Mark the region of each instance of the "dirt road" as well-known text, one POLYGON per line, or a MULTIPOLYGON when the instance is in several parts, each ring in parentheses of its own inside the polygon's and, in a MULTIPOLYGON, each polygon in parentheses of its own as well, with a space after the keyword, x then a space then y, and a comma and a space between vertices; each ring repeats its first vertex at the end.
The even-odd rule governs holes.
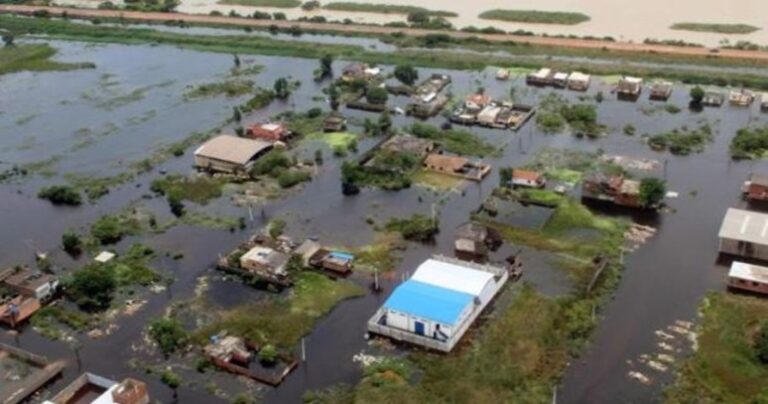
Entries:
POLYGON ((201 15, 174 13, 161 13, 112 10, 80 9, 57 7, 44 7, 17 5, 0 5, 0 13, 29 15, 36 10, 47 10, 52 16, 60 16, 65 10, 69 17, 90 19, 97 18, 122 18, 138 22, 164 22, 169 20, 182 21, 191 24, 210 24, 260 28, 265 29, 272 25, 281 28, 297 26, 306 31, 319 31, 352 34, 376 34, 387 35, 395 33, 403 33, 410 36, 422 36, 432 34, 444 34, 459 39, 474 37, 493 42, 516 42, 544 46, 587 49, 603 49, 622 52, 651 53, 708 58, 737 59, 747 59, 768 61, 768 52, 725 49, 714 50, 700 47, 685 47, 579 39, 526 36, 507 34, 486 34, 457 31, 446 31, 347 24, 301 22, 295 21, 261 20, 237 17, 201 15))

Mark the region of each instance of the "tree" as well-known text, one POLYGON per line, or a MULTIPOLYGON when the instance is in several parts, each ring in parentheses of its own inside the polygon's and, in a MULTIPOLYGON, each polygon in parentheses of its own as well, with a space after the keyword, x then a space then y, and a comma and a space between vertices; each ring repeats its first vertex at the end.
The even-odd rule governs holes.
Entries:
POLYGON ((274 89, 276 97, 280 99, 287 99, 290 94, 290 90, 288 81, 284 78, 278 78, 274 84, 274 89))
POLYGON ((282 12, 277 12, 273 13, 273 19, 276 20, 286 20, 287 18, 286 14, 282 12))
POLYGON ((97 220, 91 227, 91 235, 103 245, 112 244, 119 242, 125 234, 125 231, 118 218, 114 216, 106 215, 97 220))
POLYGON ((328 91, 329 99, 330 106, 333 111, 337 111, 340 105, 340 103, 339 99, 340 95, 337 87, 335 84, 331 84, 329 87, 328 91))
POLYGON ((239 56, 236 54, 234 54, 233 57, 233 61, 235 68, 239 68, 241 64, 241 62, 239 56))
POLYGON ((513 172, 514 170, 510 167, 502 167, 499 171, 500 186, 509 186, 511 183, 513 176, 513 172))
POLYGON ((394 71, 394 75, 398 80, 404 84, 411 86, 417 81, 418 77, 418 71, 413 66, 409 65, 398 65, 394 71))
POLYGON ((386 104, 388 99, 388 95, 387 91, 383 88, 375 86, 369 87, 366 93, 366 100, 371 104, 382 105, 386 104))
POLYGON ((266 364, 274 364, 277 360, 278 352, 274 345, 268 344, 260 349, 258 353, 259 359, 262 362, 266 364))
POLYGON ((167 197, 167 200, 171 211, 174 216, 179 217, 183 216, 185 212, 185 208, 183 203, 178 196, 170 193, 167 197))
POLYGON ((69 254, 73 256, 79 255, 82 251, 82 243, 81 239, 79 235, 71 231, 67 231, 62 234, 62 245, 65 251, 69 254))
POLYGON ((768 321, 764 321, 756 337, 754 348, 756 352, 758 359, 764 364, 768 365, 768 321))
POLYGON ((241 122, 242 116, 239 108, 238 107, 234 107, 233 110, 233 120, 237 122, 241 122))
POLYGON ((169 387, 175 391, 181 384, 181 378, 169 369, 164 371, 161 375, 161 382, 165 384, 169 387))
POLYGON ((188 335, 179 321, 174 319, 164 318, 158 318, 150 322, 148 332, 149 336, 157 343, 161 350, 166 356, 187 345, 188 335))
POLYGON ((705 93, 703 89, 699 86, 694 86, 696 87, 691 88, 690 92, 691 102, 696 105, 702 104, 701 103, 705 95, 705 93))
POLYGON ((280 219, 276 219, 269 223, 268 230, 270 237, 276 239, 283 234, 286 226, 286 222, 280 219))
POLYGON ((114 273, 110 268, 106 268, 99 266, 87 266, 75 272, 71 279, 66 285, 65 290, 67 295, 81 308, 86 311, 99 311, 108 308, 112 300, 117 284, 114 273))
POLYGON ((382 133, 388 133, 392 125, 392 121, 388 110, 384 110, 379 117, 378 122, 378 126, 380 129, 382 133))
POLYGON ((332 77, 333 73, 332 69, 333 57, 331 54, 325 54, 320 60, 320 66, 319 79, 323 79, 328 77, 332 77))
POLYGON ((76 206, 82 203, 81 195, 74 188, 64 185, 59 186, 52 186, 41 189, 38 193, 39 198, 48 200, 55 205, 65 205, 76 206))
POLYGON ((11 33, 4 33, 2 36, 2 42, 3 40, 5 47, 9 47, 14 45, 15 36, 11 33))
POLYGON ((645 178, 641 180, 639 192, 640 201, 644 207, 655 207, 662 201, 666 193, 666 182, 657 178, 645 178))
POLYGON ((411 23, 418 24, 429 22, 430 18, 428 12, 419 10, 420 11, 415 11, 408 14, 407 17, 407 21, 411 23))
POLYGON ((320 7, 320 2, 315 0, 311 0, 306 2, 302 4, 301 8, 306 11, 311 11, 320 7))

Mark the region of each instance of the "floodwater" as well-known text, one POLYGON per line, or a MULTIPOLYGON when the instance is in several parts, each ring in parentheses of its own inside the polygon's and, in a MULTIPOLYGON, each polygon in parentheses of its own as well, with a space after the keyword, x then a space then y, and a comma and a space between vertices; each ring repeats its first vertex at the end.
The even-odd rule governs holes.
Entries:
MULTIPOLYGON (((709 1, 681 0, 672 4, 663 0, 652 0, 641 2, 630 0, 538 0, 523 0, 512 2, 501 0, 482 0, 473 2, 471 7, 460 1, 447 2, 434 0, 423 0, 416 5, 430 9, 453 11, 459 16, 447 19, 456 27, 474 26, 479 27, 493 26, 509 31, 520 29, 552 35, 611 36, 620 40, 640 42, 647 38, 664 39, 677 39, 714 46, 726 37, 729 41, 745 40, 761 44, 768 44, 768 4, 760 0, 709 1), (590 21, 574 26, 514 23, 479 19, 478 14, 490 9, 508 9, 581 12, 591 17, 590 21), (669 26, 678 22, 726 23, 738 23, 754 25, 762 30, 746 35, 728 35, 670 30, 669 26)), ((299 8, 291 9, 261 9, 268 12, 283 11, 290 18, 319 15, 332 19, 342 20, 348 18, 358 22, 385 23, 404 20, 404 16, 392 14, 355 13, 320 10, 305 12, 299 8)), ((183 0, 177 11, 188 13, 208 13, 214 9, 227 13, 232 9, 242 14, 252 13, 257 8, 217 4, 218 0, 183 0)), ((390 0, 384 1, 358 0, 362 3, 376 3, 414 5, 410 0, 390 0)), ((60 2, 80 0, 61 0, 60 2)))
MULTIPOLYGON (((56 42, 62 60, 96 62, 97 69, 70 72, 22 73, 0 77, 0 160, 21 163, 62 155, 52 168, 59 173, 52 178, 34 177, 0 186, 0 265, 31 263, 33 249, 51 251, 55 262, 71 269, 85 262, 71 262, 58 248, 60 233, 69 228, 84 229, 102 214, 118 212, 133 200, 156 213, 160 222, 168 216, 165 200, 141 198, 160 171, 191 173, 190 151, 116 189, 98 201, 78 208, 55 208, 34 196, 41 185, 61 182, 64 172, 115 174, 126 167, 116 163, 142 159, 156 147, 220 125, 240 99, 217 98, 188 102, 181 97, 187 85, 221 80, 231 68, 232 56, 180 50, 170 47, 102 45, 56 42), (116 129, 77 149, 79 128, 102 128, 111 123, 116 129), (137 88, 142 89, 142 98, 114 103, 137 88), (133 126, 133 116, 149 116, 133 126), (104 87, 105 79, 120 83, 104 87)), ((708 290, 724 290, 725 267, 716 263, 716 232, 727 206, 739 206, 739 186, 750 172, 768 169, 766 162, 732 163, 727 155, 728 145, 737 128, 768 121, 757 110, 726 107, 695 113, 687 111, 687 89, 678 86, 670 102, 684 108, 680 114, 669 114, 643 97, 636 103, 616 101, 609 87, 595 84, 589 94, 604 91, 607 100, 599 105, 599 120, 610 128, 609 136, 598 140, 581 140, 569 135, 544 135, 531 123, 518 132, 471 128, 478 135, 503 149, 502 157, 484 159, 495 167, 526 164, 539 149, 556 147, 667 160, 666 180, 681 196, 669 202, 674 211, 660 215, 652 224, 660 229, 657 235, 627 259, 625 273, 616 295, 599 315, 603 318, 588 351, 569 368, 558 395, 562 402, 645 402, 655 400, 671 373, 652 374, 653 384, 647 387, 629 379, 627 361, 655 349, 654 331, 676 320, 695 320, 697 304, 708 290), (705 119, 719 133, 703 153, 683 158, 654 152, 638 139, 642 133, 654 134, 687 125, 693 127, 705 119), (625 136, 620 131, 629 122, 638 128, 636 137, 625 136)), ((350 198, 340 194, 339 171, 340 162, 326 147, 325 162, 318 175, 298 193, 263 205, 265 217, 257 216, 244 231, 231 232, 180 225, 163 234, 128 238, 118 248, 140 240, 159 252, 184 253, 181 261, 160 260, 157 265, 176 279, 168 292, 149 296, 147 305, 135 316, 118 318, 116 332, 96 341, 83 336, 79 363, 68 344, 44 339, 28 327, 18 336, 0 332, 0 341, 70 362, 62 378, 52 388, 56 391, 86 369, 116 379, 131 376, 148 382, 152 396, 163 402, 172 402, 172 393, 153 376, 129 366, 146 320, 161 315, 172 300, 190 298, 200 276, 216 276, 211 268, 218 255, 229 250, 274 217, 288 221, 287 233, 297 237, 314 236, 331 245, 359 246, 370 242, 375 232, 364 220, 371 215, 379 224, 391 217, 430 212, 434 205, 440 215, 441 231, 433 245, 409 244, 395 275, 383 280, 383 292, 343 302, 318 324, 306 340, 307 359, 279 388, 259 388, 266 402, 296 403, 305 391, 344 382, 354 384, 361 374, 352 356, 367 349, 365 323, 402 277, 432 253, 451 253, 454 229, 463 224, 497 184, 495 173, 481 184, 465 184, 454 192, 435 192, 417 186, 397 193, 370 189, 350 198)), ((252 78, 261 86, 270 86, 276 78, 288 75, 303 82, 291 98, 245 118, 248 123, 290 109, 301 111, 323 104, 316 97, 322 87, 310 79, 318 61, 304 59, 250 56, 242 59, 266 66, 264 72, 252 78)), ((452 93, 462 96, 483 85, 493 97, 504 98, 513 85, 519 101, 531 104, 552 91, 574 100, 578 93, 524 87, 523 79, 502 83, 494 81, 494 71, 468 72, 420 69, 422 77, 434 72, 453 75, 452 93)), ((220 373, 197 375, 192 371, 183 375, 197 385, 179 388, 178 402, 207 403, 220 401, 201 388, 210 378, 235 395, 244 388, 228 375, 220 373)), ((531 252, 526 277, 542 292, 555 295, 568 291, 568 278, 549 267, 547 259, 531 252)), ((220 307, 230 307, 264 297, 262 292, 214 278, 208 297, 220 307)), ((210 213, 247 217, 247 211, 222 198, 205 207, 189 206, 210 213)), ((377 117, 364 112, 343 110, 354 121, 377 117)), ((367 286, 372 280, 365 274, 356 274, 353 280, 367 286)), ((395 116, 395 127, 408 126, 410 118, 395 116)), ((361 153, 375 142, 371 138, 360 143, 361 153)), ((435 117, 429 123, 443 124, 443 117, 435 117)), ((506 246, 498 257, 516 249, 506 246)))

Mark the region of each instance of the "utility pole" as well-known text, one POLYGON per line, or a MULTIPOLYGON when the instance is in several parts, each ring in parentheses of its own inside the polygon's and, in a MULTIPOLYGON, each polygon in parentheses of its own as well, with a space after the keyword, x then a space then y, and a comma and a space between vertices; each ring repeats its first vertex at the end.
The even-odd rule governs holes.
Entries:
POLYGON ((302 362, 306 362, 306 353, 305 338, 302 338, 301 342, 302 358, 302 362))

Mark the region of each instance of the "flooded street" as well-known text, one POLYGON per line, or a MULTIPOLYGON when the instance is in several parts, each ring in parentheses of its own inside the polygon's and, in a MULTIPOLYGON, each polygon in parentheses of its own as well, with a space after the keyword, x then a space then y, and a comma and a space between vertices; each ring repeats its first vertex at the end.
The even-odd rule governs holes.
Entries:
MULTIPOLYGON (((96 340, 80 335, 82 347, 77 355, 69 343, 45 339, 28 326, 18 335, 0 331, 0 341, 68 362, 62 378, 51 387, 56 392, 85 370, 119 380, 130 375, 148 383, 153 399, 172 403, 173 392, 139 366, 132 366, 146 321, 162 315, 172 301, 192 298, 201 276, 212 279, 207 297, 215 307, 230 307, 264 298, 265 293, 224 278, 213 268, 219 255, 227 252, 276 217, 287 221, 286 233, 298 240, 315 236, 328 245, 354 247, 370 244, 377 232, 366 221, 370 216, 378 223, 416 213, 439 212, 440 230, 434 245, 409 244, 396 271, 382 280, 383 291, 344 301, 317 324, 306 340, 307 359, 278 388, 256 387, 266 402, 299 403, 304 392, 341 383, 354 384, 361 378, 360 366, 351 357, 368 349, 365 324, 403 277, 433 253, 452 255, 455 229, 466 222, 498 183, 498 167, 525 165, 544 148, 562 148, 660 160, 669 187, 680 195, 668 201, 672 211, 636 219, 659 230, 655 237, 625 259, 626 268, 614 298, 598 314, 601 319, 587 351, 568 368, 557 397, 564 403, 657 402, 664 383, 670 381, 674 373, 643 369, 636 358, 658 350, 655 332, 679 320, 696 321, 696 308, 707 290, 723 290, 727 265, 716 262, 717 230, 727 207, 740 206, 739 189, 749 173, 768 170, 766 161, 734 163, 728 156, 728 146, 736 130, 749 124, 766 125, 768 118, 754 104, 750 110, 725 106, 698 112, 688 111, 688 87, 677 86, 669 102, 683 109, 673 115, 643 94, 638 102, 617 101, 608 84, 594 83, 587 96, 603 91, 606 100, 598 105, 598 121, 608 127, 607 136, 592 141, 565 134, 543 134, 532 120, 518 132, 472 127, 471 131, 503 151, 500 156, 482 159, 495 170, 483 183, 465 183, 453 191, 438 191, 416 186, 398 192, 368 189, 355 196, 342 196, 340 178, 341 158, 333 157, 330 147, 324 145, 325 161, 310 183, 283 198, 262 203, 243 230, 227 231, 180 224, 165 232, 128 237, 117 248, 139 241, 162 253, 182 253, 180 260, 159 259, 156 265, 175 279, 168 291, 151 294, 146 305, 134 316, 119 316, 115 333, 96 340), (703 153, 680 157, 652 151, 640 138, 685 126, 694 127, 708 122, 717 134, 703 153), (652 380, 648 386, 626 376, 632 370, 640 370, 652 380), (621 133, 627 123, 638 128, 635 137, 621 133)), ((183 156, 162 161, 147 173, 138 173, 93 203, 74 208, 55 207, 35 195, 42 186, 61 183, 74 176, 116 177, 161 147, 223 125, 223 132, 234 132, 223 123, 246 97, 215 97, 189 101, 183 96, 190 86, 229 78, 233 56, 191 51, 164 46, 88 45, 75 42, 50 42, 60 50, 58 60, 96 63, 96 69, 65 72, 19 73, 0 76, 0 159, 5 165, 39 163, 29 176, 0 184, 0 268, 20 264, 34 265, 34 250, 50 251, 55 263, 70 270, 86 263, 88 256, 74 262, 59 247, 65 229, 85 230, 102 215, 123 211, 130 201, 152 211, 161 223, 171 217, 165 199, 152 196, 148 183, 165 173, 192 174, 192 145, 183 156)), ((552 0, 546 8, 586 12, 593 20, 562 32, 624 36, 625 40, 648 36, 673 37, 664 27, 680 19, 750 23, 765 26, 768 5, 750 0, 724 14, 716 4, 673 8, 682 15, 666 14, 649 27, 644 21, 659 5, 595 1, 575 7, 575 2, 552 0)), ((319 66, 316 60, 276 57, 242 56, 244 63, 264 66, 263 71, 248 78, 269 89, 277 78, 286 77, 302 82, 287 101, 278 101, 244 118, 244 123, 256 122, 284 111, 327 106, 311 73, 319 66)), ((460 98, 482 86, 493 98, 507 98, 512 86, 518 102, 534 105, 552 91, 575 102, 582 93, 526 87, 522 76, 506 83, 494 80, 495 68, 477 72, 419 69, 420 77, 441 72, 452 76, 451 93, 460 98)), ((568 293, 568 276, 535 257, 524 278, 548 296, 568 293)), ((249 212, 225 196, 200 207, 190 203, 192 210, 220 216, 249 218, 249 212)), ((195 385, 178 388, 178 403, 227 402, 209 393, 197 379, 195 385)), ((209 373, 199 378, 212 378, 225 389, 241 391, 242 384, 222 372, 209 373)), ((351 132, 362 133, 361 121, 378 115, 341 108, 351 122, 351 132)), ((420 6, 470 12, 459 4, 427 3, 420 6)), ((368 288, 373 281, 369 273, 356 273, 351 280, 368 288)), ((488 25, 462 13, 454 25, 488 25)), ((195 0, 183 4, 183 11, 205 11, 206 4, 195 0)), ((397 114, 393 119, 395 128, 405 128, 415 120, 397 114)), ((507 6, 505 2, 489 0, 472 10, 507 6)), ((303 145, 299 157, 310 158, 317 144, 303 145)), ((374 145, 378 139, 360 140, 358 155, 374 145)), ((744 39, 768 42, 768 34, 762 31, 744 39)), ((522 2, 514 8, 545 8, 541 3, 522 2)), ((446 119, 438 115, 427 122, 440 126, 446 119)), ((631 218, 628 213, 605 209, 605 213, 631 218)), ((334 70, 338 73, 347 62, 335 61, 334 70)))

